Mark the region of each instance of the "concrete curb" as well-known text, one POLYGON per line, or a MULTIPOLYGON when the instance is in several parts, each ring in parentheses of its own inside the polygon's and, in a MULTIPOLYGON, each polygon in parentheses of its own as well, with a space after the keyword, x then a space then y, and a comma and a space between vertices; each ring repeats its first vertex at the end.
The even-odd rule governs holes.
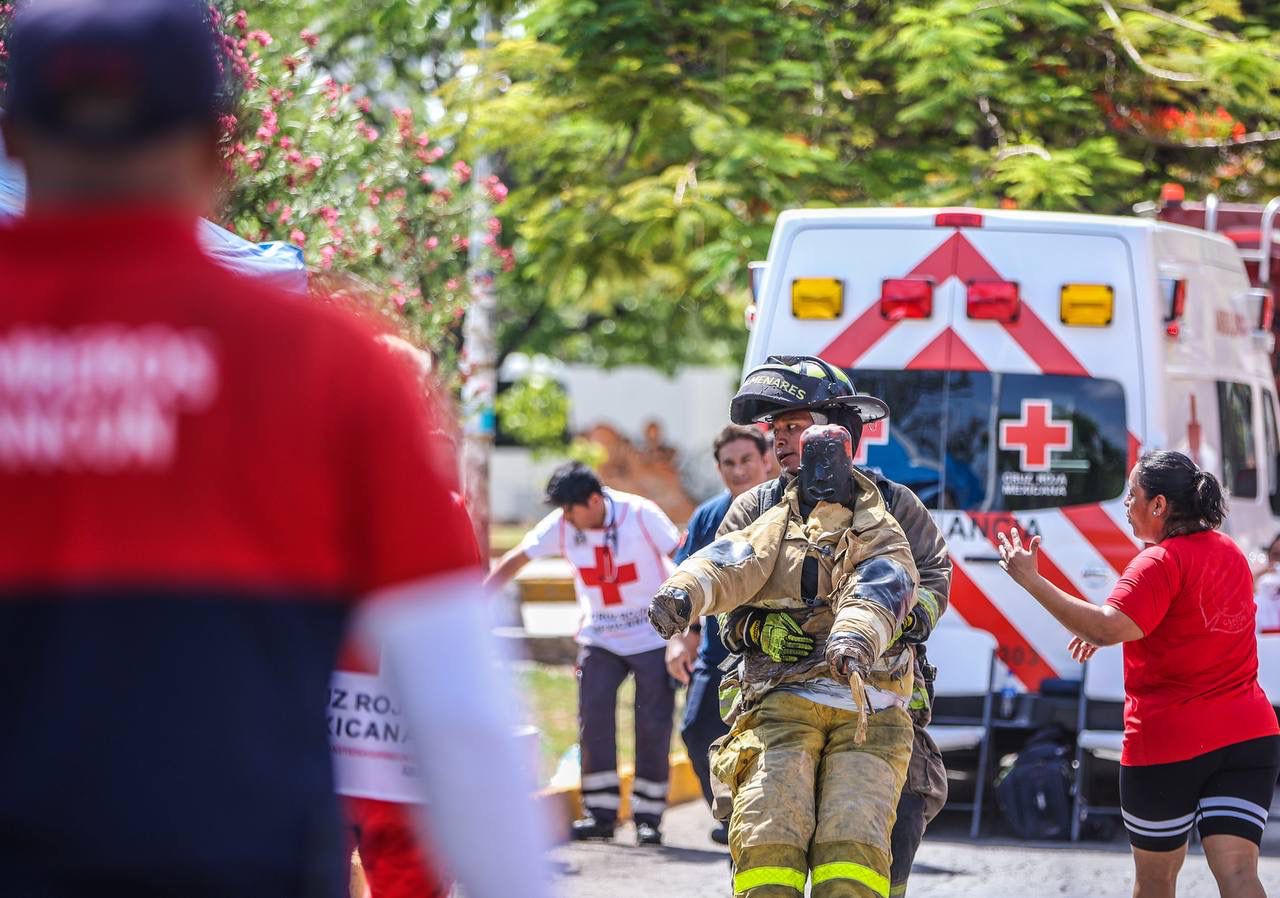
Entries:
MULTIPOLYGON (((572 821, 582 816, 581 792, 578 786, 566 787, 549 787, 539 793, 538 800, 542 802, 555 822, 556 832, 566 839, 569 837, 569 826, 572 821)), ((670 755, 670 769, 667 805, 672 806, 702 799, 701 786, 688 758, 683 752, 670 755)), ((634 772, 632 768, 623 766, 619 769, 622 799, 618 820, 630 819, 630 795, 634 772)))

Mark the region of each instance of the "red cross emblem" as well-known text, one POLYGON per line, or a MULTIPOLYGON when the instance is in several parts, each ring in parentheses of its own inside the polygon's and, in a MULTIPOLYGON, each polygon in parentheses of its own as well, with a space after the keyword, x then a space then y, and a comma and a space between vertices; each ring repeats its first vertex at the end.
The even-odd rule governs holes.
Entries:
POLYGON ((1048 400, 1024 399, 1021 404, 1021 421, 1008 420, 1000 422, 999 443, 1001 450, 1017 450, 1020 454, 1020 469, 1029 472, 1046 471, 1050 469, 1051 453, 1056 450, 1070 450, 1073 444, 1073 424, 1069 421, 1059 421, 1052 419, 1052 403, 1048 400))
POLYGON ((868 451, 871 446, 878 446, 887 445, 889 441, 888 419, 881 419, 864 425, 857 449, 853 459, 856 465, 866 465, 868 458, 868 451))
POLYGON ((579 572, 585 585, 600 588, 602 592, 603 604, 607 606, 619 604, 623 601, 619 587, 639 580, 635 563, 617 566, 610 547, 605 546, 595 547, 596 568, 580 568, 579 572))

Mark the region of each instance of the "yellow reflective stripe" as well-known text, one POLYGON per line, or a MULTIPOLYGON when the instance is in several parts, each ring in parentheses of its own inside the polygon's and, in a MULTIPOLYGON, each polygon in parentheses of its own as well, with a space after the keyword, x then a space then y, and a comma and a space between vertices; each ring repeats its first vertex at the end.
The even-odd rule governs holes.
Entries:
POLYGON ((931 624, 936 626, 939 616, 939 603, 937 598, 931 590, 922 587, 917 589, 917 605, 923 607, 929 617, 931 624))
POLYGON ((820 865, 813 870, 813 881, 814 885, 835 879, 849 879, 865 885, 883 898, 888 898, 890 885, 889 879, 867 866, 850 862, 834 862, 820 865))
POLYGON ((796 870, 792 868, 765 866, 738 872, 734 877, 733 886, 735 893, 741 893, 753 888, 769 885, 778 885, 792 888, 803 894, 806 880, 806 872, 796 870))
POLYGON ((888 894, 889 898, 901 898, 906 895, 907 887, 906 882, 892 887, 891 888, 888 894))

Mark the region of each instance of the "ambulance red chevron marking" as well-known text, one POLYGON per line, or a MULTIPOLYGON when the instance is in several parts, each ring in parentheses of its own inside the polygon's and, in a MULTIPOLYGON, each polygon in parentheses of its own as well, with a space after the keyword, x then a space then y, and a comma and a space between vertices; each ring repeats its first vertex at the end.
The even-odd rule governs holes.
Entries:
POLYGON ((1088 372, 1070 351, 1027 304, 1020 305, 1018 320, 1011 323, 1002 323, 1005 329, 1041 370, 1045 374, 1088 376, 1088 372))
POLYGON ((874 303, 847 328, 842 332, 818 355, 832 364, 850 368, 873 346, 878 343, 898 322, 887 320, 880 314, 879 302, 874 303))
POLYGON ((965 283, 984 280, 1004 280, 1001 275, 969 241, 957 231, 948 242, 955 242, 955 261, 952 273, 965 283))
POLYGON ((949 603, 970 626, 990 632, 999 643, 999 655, 1028 690, 1036 690, 1043 679, 1058 675, 1039 654, 1032 645, 978 586, 959 563, 953 567, 952 588, 949 603))
MULTIPOLYGON (((999 547, 998 535, 1003 534, 1008 537, 1012 528, 1017 525, 1016 519, 1008 512, 970 512, 969 516, 976 524, 994 549, 999 547)), ((1039 552, 1039 572, 1050 582, 1067 593, 1079 598, 1083 598, 1080 591, 1055 562, 1048 555, 1042 545, 1039 552)), ((1025 546, 1030 537, 1025 531, 1020 534, 1025 546)))
POLYGON ((1139 551, 1133 541, 1100 505, 1067 506, 1061 509, 1063 515, 1100 554, 1117 574, 1121 573, 1139 551))
POLYGON ((956 273, 958 240, 964 240, 957 231, 918 263, 905 277, 912 278, 927 277, 932 279, 936 287, 940 287, 949 277, 956 273))
POLYGON ((988 370, 986 366, 960 337, 949 327, 906 365, 906 369, 919 370, 941 370, 945 369, 982 372, 988 370))

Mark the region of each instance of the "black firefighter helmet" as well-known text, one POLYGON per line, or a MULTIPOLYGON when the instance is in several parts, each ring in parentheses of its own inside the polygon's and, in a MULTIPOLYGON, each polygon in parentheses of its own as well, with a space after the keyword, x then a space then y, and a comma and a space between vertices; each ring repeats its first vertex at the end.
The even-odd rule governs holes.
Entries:
POLYGON ((769 356, 765 363, 749 371, 731 404, 730 417, 734 424, 747 424, 767 419, 774 415, 790 411, 810 411, 825 415, 830 422, 844 426, 852 432, 856 441, 862 425, 888 417, 889 407, 879 398, 856 392, 848 376, 841 370, 818 358, 811 356, 769 356))

